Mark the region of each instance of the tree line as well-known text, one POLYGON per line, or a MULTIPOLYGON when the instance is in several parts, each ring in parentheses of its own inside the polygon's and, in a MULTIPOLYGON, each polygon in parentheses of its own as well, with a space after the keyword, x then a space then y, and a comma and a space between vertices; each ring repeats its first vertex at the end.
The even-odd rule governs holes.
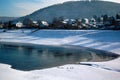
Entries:
POLYGON ((31 29, 35 28, 42 29, 104 29, 108 30, 106 29, 110 30, 108 29, 116 30, 120 30, 120 13, 118 13, 114 16, 108 16, 107 14, 103 15, 102 15, 99 17, 95 15, 90 19, 86 18, 82 18, 81 20, 81 18, 73 19, 64 18, 63 16, 54 18, 51 22, 43 21, 45 20, 40 20, 34 21, 29 18, 25 18, 22 22, 19 22, 19 25, 18 22, 19 21, 9 21, 4 23, 0 22, 0 27, 6 29, 12 29, 23 28, 27 28, 31 29), (22 26, 21 27, 17 27, 17 25, 18 23, 18 26, 22 26))

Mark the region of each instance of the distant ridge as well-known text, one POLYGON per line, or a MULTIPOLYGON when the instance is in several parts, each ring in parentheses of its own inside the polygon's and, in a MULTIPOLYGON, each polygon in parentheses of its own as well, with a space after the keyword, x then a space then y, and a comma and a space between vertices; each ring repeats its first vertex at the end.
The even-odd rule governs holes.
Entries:
POLYGON ((5 22, 17 19, 19 17, 0 17, 0 22, 5 22))

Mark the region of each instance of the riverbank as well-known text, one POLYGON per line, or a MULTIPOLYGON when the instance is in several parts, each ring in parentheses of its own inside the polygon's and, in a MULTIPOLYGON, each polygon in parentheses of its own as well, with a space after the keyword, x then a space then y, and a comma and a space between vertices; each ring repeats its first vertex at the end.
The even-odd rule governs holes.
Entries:
MULTIPOLYGON (((31 34, 31 30, 25 30, 23 34, 21 30, 17 30, 13 31, 9 31, 0 33, 0 43, 4 42, 5 43, 13 43, 11 42, 18 43, 25 43, 29 44, 29 43, 33 44, 42 45, 58 45, 56 46, 63 45, 72 45, 79 46, 88 47, 96 49, 103 50, 111 52, 118 54, 120 54, 120 31, 116 31, 108 30, 107 31, 103 30, 76 30, 78 31, 73 30, 67 31, 69 30, 43 30, 35 32, 31 34)), ((91 63, 82 62, 82 66, 81 64, 70 64, 58 67, 51 68, 42 70, 26 71, 21 71, 15 70, 11 68, 8 65, 0 64, 0 79, 3 80, 7 80, 9 79, 14 80, 18 79, 16 80, 89 80, 87 79, 94 80, 118 80, 120 75, 120 66, 119 61, 120 63, 120 58, 114 60, 105 62, 89 62, 91 63), (90 64, 93 66, 89 66, 85 64, 90 64)))

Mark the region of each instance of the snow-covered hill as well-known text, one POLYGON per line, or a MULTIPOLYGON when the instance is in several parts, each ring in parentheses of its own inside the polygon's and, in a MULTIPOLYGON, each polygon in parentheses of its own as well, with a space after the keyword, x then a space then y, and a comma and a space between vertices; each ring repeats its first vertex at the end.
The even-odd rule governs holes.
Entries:
POLYGON ((28 17, 32 19, 33 20, 39 20, 37 19, 51 21, 53 18, 58 17, 62 17, 60 16, 67 18, 90 18, 94 15, 101 16, 103 13, 103 15, 105 14, 112 15, 116 15, 116 13, 120 12, 120 4, 118 3, 109 2, 105 1, 90 1, 92 2, 86 1, 69 1, 71 2, 66 2, 62 4, 58 4, 44 8, 37 11, 31 14, 21 18, 22 21, 25 17, 28 17))

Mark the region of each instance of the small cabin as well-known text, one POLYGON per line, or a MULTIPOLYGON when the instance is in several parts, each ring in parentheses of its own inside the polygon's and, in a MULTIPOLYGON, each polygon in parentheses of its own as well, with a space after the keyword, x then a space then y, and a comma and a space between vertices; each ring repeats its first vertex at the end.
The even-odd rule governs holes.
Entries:
POLYGON ((41 21, 37 24, 39 24, 40 28, 47 28, 49 26, 48 22, 45 21, 41 21))
POLYGON ((21 22, 17 22, 16 25, 17 28, 19 28, 23 27, 23 23, 21 22))

